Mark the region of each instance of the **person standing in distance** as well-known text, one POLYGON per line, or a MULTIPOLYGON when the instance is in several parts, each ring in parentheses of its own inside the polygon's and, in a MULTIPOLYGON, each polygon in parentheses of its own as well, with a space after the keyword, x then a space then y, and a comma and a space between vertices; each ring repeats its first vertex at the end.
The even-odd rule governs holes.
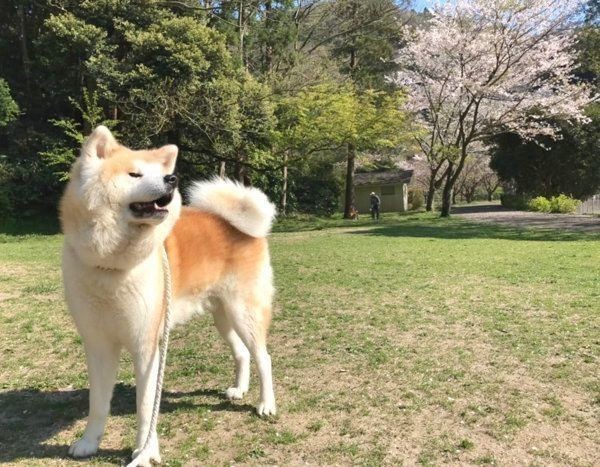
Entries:
POLYGON ((371 192, 370 197, 370 207, 372 218, 374 221, 375 219, 379 220, 380 207, 381 201, 379 197, 375 192, 371 192))

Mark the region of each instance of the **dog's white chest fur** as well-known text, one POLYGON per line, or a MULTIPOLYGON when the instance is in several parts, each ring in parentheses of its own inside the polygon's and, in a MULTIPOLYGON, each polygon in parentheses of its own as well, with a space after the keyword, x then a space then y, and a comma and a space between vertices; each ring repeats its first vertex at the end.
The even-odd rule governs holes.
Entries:
POLYGON ((66 294, 70 309, 80 332, 88 334, 91 339, 95 337, 108 338, 128 348, 137 345, 160 315, 163 291, 162 269, 156 267, 157 257, 152 255, 134 268, 126 272, 98 268, 84 264, 68 246, 63 253, 63 269, 66 294))

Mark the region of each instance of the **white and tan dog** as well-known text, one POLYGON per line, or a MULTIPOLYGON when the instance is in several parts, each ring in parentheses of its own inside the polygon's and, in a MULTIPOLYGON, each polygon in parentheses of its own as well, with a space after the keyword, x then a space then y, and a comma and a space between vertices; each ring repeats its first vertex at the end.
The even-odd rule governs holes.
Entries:
MULTIPOLYGON (((172 145, 152 150, 134 151, 120 145, 106 127, 99 126, 86 140, 71 172, 71 178, 60 204, 60 215, 64 234, 63 271, 66 300, 85 346, 90 384, 89 416, 83 436, 70 447, 69 452, 74 457, 90 456, 97 451, 107 418, 121 350, 126 348, 132 355, 135 369, 138 427, 136 453, 142 447, 148 433, 155 394, 158 363, 158 343, 164 320, 164 273, 161 259, 164 245, 167 251, 172 275, 173 323, 182 323, 196 313, 211 312, 219 332, 231 347, 235 361, 235 385, 226 390, 227 397, 238 400, 248 391, 250 355, 256 360, 260 382, 260 402, 256 409, 261 416, 276 413, 270 358, 265 344, 270 321, 273 289, 267 237, 276 211, 263 192, 221 179, 195 184, 190 191, 190 207, 182 207, 174 171, 178 148, 172 145)), ((151 450, 139 465, 149 465, 152 460, 160 462, 157 433, 152 433, 151 450)))

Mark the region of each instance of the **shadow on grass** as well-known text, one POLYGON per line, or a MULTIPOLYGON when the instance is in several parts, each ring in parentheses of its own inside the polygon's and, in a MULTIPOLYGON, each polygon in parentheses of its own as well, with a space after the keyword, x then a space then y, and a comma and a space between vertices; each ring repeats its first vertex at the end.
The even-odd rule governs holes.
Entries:
POLYGON ((273 227, 273 232, 278 233, 286 233, 295 232, 314 231, 339 228, 344 228, 367 227, 377 225, 394 225, 404 219, 418 218, 431 215, 416 211, 411 212, 395 213, 384 213, 379 221, 372 220, 368 214, 362 214, 358 220, 343 219, 340 213, 330 217, 320 217, 309 215, 297 215, 278 218, 273 227))
POLYGON ((392 225, 384 225, 361 229, 357 229, 346 232, 347 234, 356 235, 445 239, 496 239, 522 241, 594 241, 600 240, 600 234, 550 229, 508 227, 486 223, 474 223, 457 219, 435 219, 429 218, 419 222, 410 221, 406 222, 398 222, 392 225))
MULTIPOLYGON (((87 417, 89 390, 43 391, 23 389, 0 393, 0 463, 31 459, 63 459, 67 457, 68 445, 45 444, 48 439, 73 425, 76 421, 87 417)), ((216 390, 197 390, 188 392, 174 392, 164 391, 161 404, 161 413, 168 413, 183 409, 192 410, 204 409, 212 411, 229 411, 253 413, 254 408, 248 404, 235 404, 225 399, 221 392, 216 390), (215 403, 199 403, 190 399, 197 396, 213 397, 220 400, 215 403)), ((111 409, 111 415, 124 415, 135 414, 135 387, 118 383, 115 387, 111 409)), ((118 450, 99 449, 97 456, 101 456, 105 461, 120 463, 131 456, 132 446, 118 450)))

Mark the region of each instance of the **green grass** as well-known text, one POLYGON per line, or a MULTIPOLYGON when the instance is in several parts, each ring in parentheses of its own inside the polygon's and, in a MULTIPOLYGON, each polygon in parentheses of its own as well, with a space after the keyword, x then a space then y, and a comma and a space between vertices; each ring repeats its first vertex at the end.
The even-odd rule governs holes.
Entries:
MULTIPOLYGON (((536 230, 519 230, 467 223, 457 219, 441 220, 427 214, 385 216, 379 224, 364 218, 354 223, 340 219, 286 219, 277 224, 271 243, 277 290, 276 309, 270 342, 280 414, 266 421, 252 414, 258 395, 256 377, 245 400, 229 403, 220 394, 232 381, 233 363, 225 344, 220 340, 209 319, 200 319, 173 333, 169 355, 164 398, 159 426, 163 458, 167 465, 283 464, 434 465, 446 464, 553 465, 593 465, 600 456, 598 418, 600 411, 600 235, 536 230)), ((60 281, 60 235, 31 235, 19 229, 0 234, 0 462, 18 465, 81 465, 65 457, 67 446, 83 429, 87 406, 87 379, 82 347, 63 303, 60 281)), ((135 432, 133 377, 130 358, 124 355, 102 452, 91 462, 117 465, 130 454, 135 432)))

